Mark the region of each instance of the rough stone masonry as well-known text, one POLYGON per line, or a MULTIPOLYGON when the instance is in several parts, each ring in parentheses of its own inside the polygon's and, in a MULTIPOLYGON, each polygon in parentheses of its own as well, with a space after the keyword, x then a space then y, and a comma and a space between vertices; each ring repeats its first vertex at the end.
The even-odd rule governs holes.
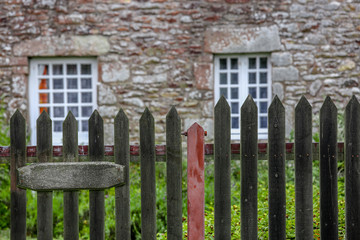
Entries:
POLYGON ((271 54, 273 96, 277 93, 287 109, 287 134, 293 127, 293 108, 303 94, 307 97, 317 114, 326 95, 330 95, 342 112, 351 95, 360 96, 359 82, 360 72, 359 60, 360 36, 360 0, 270 0, 265 1, 235 0, 137 0, 3 0, 0 6, 0 93, 3 103, 7 105, 6 114, 7 119, 18 107, 29 120, 28 79, 30 58, 39 57, 96 56, 98 63, 98 110, 105 120, 106 144, 113 144, 113 119, 121 106, 130 119, 131 142, 138 141, 138 121, 145 107, 149 108, 156 120, 156 138, 158 143, 164 143, 165 117, 171 105, 175 105, 183 121, 184 130, 196 120, 208 131, 207 141, 211 140, 213 129, 214 85, 214 54, 225 53, 254 53, 265 52, 271 54))

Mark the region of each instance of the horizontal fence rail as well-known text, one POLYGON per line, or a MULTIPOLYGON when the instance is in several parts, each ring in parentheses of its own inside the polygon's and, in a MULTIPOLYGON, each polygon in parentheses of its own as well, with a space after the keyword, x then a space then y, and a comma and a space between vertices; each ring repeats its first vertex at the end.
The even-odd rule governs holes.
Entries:
MULTIPOLYGON (((295 231, 296 239, 314 239, 313 216, 313 161, 320 160, 320 213, 321 237, 325 239, 338 239, 339 228, 338 219, 337 164, 340 160, 345 162, 346 239, 357 239, 360 235, 360 120, 360 104, 354 96, 350 101, 345 110, 345 143, 337 143, 337 108, 328 96, 320 111, 320 143, 312 143, 312 108, 305 96, 301 98, 295 109, 295 143, 285 143, 285 109, 278 97, 275 97, 268 110, 268 143, 258 143, 257 107, 250 95, 241 108, 241 143, 231 143, 230 108, 226 99, 221 97, 214 110, 214 144, 204 144, 204 129, 196 123, 186 132, 187 141, 188 181, 187 187, 188 199, 188 239, 201 240, 205 238, 204 229, 204 161, 214 161, 215 170, 214 201, 214 238, 221 240, 231 239, 231 177, 231 160, 241 160, 241 196, 239 202, 241 209, 241 239, 258 239, 258 233, 258 178, 258 160, 268 160, 269 201, 268 216, 269 224, 268 233, 269 239, 286 239, 286 187, 285 160, 293 160, 295 168, 295 231)), ((182 216, 183 191, 182 186, 182 159, 181 119, 174 106, 166 116, 166 145, 155 145, 155 130, 154 117, 147 108, 140 119, 140 145, 129 145, 129 122, 123 110, 119 111, 114 121, 114 145, 104 145, 104 131, 103 120, 96 109, 89 119, 89 146, 77 146, 77 123, 70 111, 63 124, 64 146, 52 146, 52 121, 47 113, 43 112, 37 120, 37 146, 25 146, 25 120, 19 111, 15 112, 10 121, 11 147, 0 147, 0 163, 10 163, 11 185, 11 239, 26 239, 26 193, 24 188, 37 190, 37 209, 38 213, 37 226, 38 239, 51 239, 53 234, 52 190, 64 190, 64 239, 78 239, 78 189, 90 190, 89 206, 90 230, 90 239, 105 239, 105 222, 104 189, 115 186, 115 205, 116 239, 131 239, 129 163, 134 160, 140 162, 141 180, 141 231, 142 239, 156 239, 156 184, 155 167, 156 161, 166 161, 167 175, 167 227, 168 239, 183 239, 182 216), (72 174, 74 183, 65 182, 72 174), (100 175, 93 179, 94 173, 100 175)))
MULTIPOLYGON (((268 143, 258 143, 258 160, 268 160, 268 143)), ((166 145, 156 145, 155 148, 156 157, 156 161, 166 161, 166 145)), ((10 163, 10 147, 6 146, 2 146, 0 149, 0 163, 10 163)), ((285 156, 286 160, 294 160, 295 148, 295 143, 285 143, 285 156)), ((37 150, 36 146, 26 146, 26 152, 27 162, 31 163, 36 161, 36 154, 37 150)), ((231 160, 240 160, 240 143, 231 143, 231 160)), ((130 145, 129 150, 131 161, 139 161, 140 146, 136 145, 130 145)), ((79 161, 87 161, 88 151, 88 145, 78 145, 78 151, 79 161)), ((345 159, 344 150, 345 152, 344 143, 340 142, 336 144, 337 151, 337 157, 338 161, 344 161, 345 159)), ((60 157, 63 157, 63 146, 53 146, 53 153, 54 161, 61 161, 60 157)), ((205 158, 212 159, 211 157, 214 155, 214 144, 205 143, 204 150, 205 158)), ((313 141, 312 148, 313 160, 320 160, 319 156, 320 152, 320 144, 313 141)), ((114 145, 104 145, 105 151, 104 155, 106 162, 107 157, 114 157, 114 145)))

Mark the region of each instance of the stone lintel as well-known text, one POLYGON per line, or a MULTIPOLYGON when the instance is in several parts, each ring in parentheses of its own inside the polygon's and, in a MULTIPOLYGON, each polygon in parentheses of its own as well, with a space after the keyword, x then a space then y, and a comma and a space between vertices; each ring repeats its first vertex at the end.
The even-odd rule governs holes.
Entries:
POLYGON ((90 36, 72 36, 50 37, 47 36, 43 37, 39 37, 35 39, 28 40, 15 45, 13 49, 15 56, 33 56, 37 57, 58 56, 97 56, 106 54, 110 49, 110 45, 106 37, 95 35, 90 36))
POLYGON ((278 28, 276 26, 262 27, 257 27, 249 28, 251 27, 233 26, 218 26, 216 27, 212 27, 206 30, 205 34, 204 45, 204 51, 212 53, 252 53, 269 52, 281 50, 281 46, 278 28))

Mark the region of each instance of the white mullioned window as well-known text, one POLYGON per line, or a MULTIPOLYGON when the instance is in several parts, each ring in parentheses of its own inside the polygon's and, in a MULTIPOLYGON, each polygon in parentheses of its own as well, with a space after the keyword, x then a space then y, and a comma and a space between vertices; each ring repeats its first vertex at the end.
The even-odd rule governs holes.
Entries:
POLYGON ((256 55, 215 55, 215 67, 214 71, 215 77, 215 103, 219 100, 220 96, 224 95, 228 102, 231 108, 231 135, 233 140, 240 139, 240 110, 243 103, 247 96, 251 95, 255 102, 258 108, 258 139, 267 139, 268 130, 267 129, 267 121, 268 123, 267 110, 271 101, 271 76, 270 55, 262 54, 256 55))
POLYGON ((78 121, 78 140, 79 144, 86 144, 88 141, 88 120, 92 113, 96 107, 97 99, 96 91, 97 75, 97 62, 95 58, 39 58, 39 59, 30 59, 29 93, 30 118, 31 132, 31 144, 36 144, 36 121, 42 111, 46 111, 50 116, 52 120, 53 134, 53 145, 57 145, 62 144, 62 123, 70 110, 78 121))

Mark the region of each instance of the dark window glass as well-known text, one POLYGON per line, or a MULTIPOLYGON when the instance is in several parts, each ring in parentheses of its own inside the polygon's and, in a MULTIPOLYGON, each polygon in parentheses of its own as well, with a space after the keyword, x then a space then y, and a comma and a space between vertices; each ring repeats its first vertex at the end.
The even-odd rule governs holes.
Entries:
POLYGON ((231 99, 238 99, 238 90, 240 89, 236 88, 231 88, 231 99))
POLYGON ((267 128, 267 117, 263 116, 265 117, 260 117, 260 128, 267 128))
POLYGON ((76 75, 77 73, 77 65, 75 64, 67 64, 67 75, 76 75))
POLYGON ((227 73, 220 73, 220 84, 227 84, 227 73))
POLYGON ((64 87, 63 79, 53 79, 53 88, 56 89, 63 89, 64 87))
POLYGON ((260 68, 262 69, 266 69, 267 67, 267 58, 266 57, 264 58, 260 58, 260 68))
POLYGON ((77 83, 77 79, 75 78, 68 78, 67 81, 67 89, 76 89, 78 88, 77 83))
POLYGON ((238 59, 236 58, 232 58, 231 61, 231 69, 238 69, 238 59))
POLYGON ((256 58, 249 58, 249 69, 256 69, 256 58))
POLYGON ((86 106, 88 107, 81 107, 81 111, 82 117, 90 117, 92 113, 92 107, 90 106, 86 106))
POLYGON ((254 100, 256 97, 256 88, 249 88, 249 93, 252 97, 254 100))
POLYGON ((64 117, 64 107, 53 107, 54 115, 54 117, 64 117))
POLYGON ((62 132, 62 121, 54 121, 54 132, 62 132))
POLYGON ((260 113, 267 113, 267 107, 268 103, 266 102, 260 102, 260 113))
POLYGON ((238 84, 238 73, 231 73, 231 84, 238 84))
POLYGON ((239 103, 237 102, 232 102, 231 105, 231 113, 234 114, 238 114, 239 112, 239 103))
POLYGON ((220 96, 222 96, 223 95, 227 100, 228 97, 227 92, 227 88, 220 88, 220 96))
POLYGON ((220 59, 220 68, 221 70, 226 69, 227 69, 227 59, 226 58, 224 59, 220 59))
POLYGON ((256 84, 256 73, 249 73, 249 84, 256 84))
POLYGON ((67 97, 68 103, 78 103, 78 94, 76 93, 67 93, 68 99, 67 97))
POLYGON ((266 84, 267 82, 267 73, 265 72, 261 72, 260 75, 260 83, 262 84, 266 84))
POLYGON ((59 64, 54 64, 53 67, 53 75, 62 75, 63 73, 63 65, 59 64))
POLYGON ((239 117, 232 117, 231 120, 231 128, 234 129, 239 129, 239 117))
POLYGON ((261 87, 260 90, 260 98, 267 98, 268 94, 267 96, 267 88, 265 87, 261 87))
POLYGON ((68 111, 71 111, 74 116, 74 117, 78 117, 79 115, 78 107, 68 107, 68 111))
POLYGON ((81 131, 82 130, 84 132, 88 131, 88 121, 81 121, 82 125, 81 131))
POLYGON ((53 93, 54 103, 64 103, 64 93, 53 93))
POLYGON ((92 93, 90 92, 84 92, 86 93, 81 93, 81 102, 84 103, 91 103, 92 101, 92 93))
POLYGON ((91 64, 81 64, 81 74, 87 75, 91 74, 91 64))

